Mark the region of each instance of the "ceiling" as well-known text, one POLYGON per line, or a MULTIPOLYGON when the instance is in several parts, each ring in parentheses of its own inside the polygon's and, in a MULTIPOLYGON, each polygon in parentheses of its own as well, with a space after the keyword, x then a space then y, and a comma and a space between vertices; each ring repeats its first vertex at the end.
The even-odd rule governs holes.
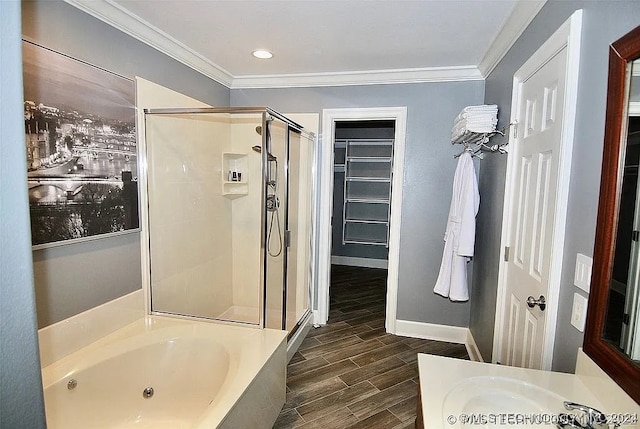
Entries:
POLYGON ((508 48, 540 9, 546 0, 233 0, 65 0, 75 6, 122 30, 230 87, 249 87, 379 83, 442 80, 481 79, 508 48), (251 54, 255 49, 267 49, 275 55, 269 60, 257 60, 251 54))

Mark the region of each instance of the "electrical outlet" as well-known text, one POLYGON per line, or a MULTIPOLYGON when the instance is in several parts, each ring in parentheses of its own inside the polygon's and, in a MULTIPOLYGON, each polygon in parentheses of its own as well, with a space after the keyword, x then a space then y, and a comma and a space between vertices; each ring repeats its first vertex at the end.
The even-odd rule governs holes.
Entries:
POLYGON ((571 317, 571 324, 577 329, 581 332, 583 332, 585 327, 587 306, 587 298, 575 292, 573 302, 571 317))
POLYGON ((576 259, 575 271, 574 276, 574 285, 578 287, 588 293, 589 293, 593 261, 591 257, 578 253, 576 259))

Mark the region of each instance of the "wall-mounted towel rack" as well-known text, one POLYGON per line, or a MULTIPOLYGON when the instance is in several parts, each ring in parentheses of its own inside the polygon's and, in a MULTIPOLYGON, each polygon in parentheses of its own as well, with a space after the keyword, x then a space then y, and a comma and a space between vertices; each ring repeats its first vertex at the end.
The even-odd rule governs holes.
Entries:
POLYGON ((480 159, 484 159, 484 153, 482 153, 480 148, 474 148, 469 145, 465 144, 465 146, 463 150, 459 153, 455 155, 454 154, 454 158, 459 158, 463 153, 468 152, 472 155, 470 156, 480 159))
POLYGON ((503 154, 508 153, 507 143, 491 145, 488 145, 490 138, 496 135, 505 136, 510 127, 516 123, 510 123, 498 130, 488 133, 465 132, 461 137, 451 142, 453 144, 462 144, 465 146, 463 151, 453 156, 457 158, 463 153, 467 151, 471 152, 473 156, 483 160, 483 152, 497 152, 503 154))

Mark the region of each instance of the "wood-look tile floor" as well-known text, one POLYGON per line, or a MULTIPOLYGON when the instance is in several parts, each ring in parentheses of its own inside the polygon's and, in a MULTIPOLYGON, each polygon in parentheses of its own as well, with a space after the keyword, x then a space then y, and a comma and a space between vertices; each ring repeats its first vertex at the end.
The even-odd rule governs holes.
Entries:
POLYGON ((416 399, 418 382, 417 353, 425 353, 469 359, 464 345, 396 336, 384 333, 387 270, 333 265, 331 276, 329 324, 320 328, 312 329, 287 367, 287 393, 286 402, 273 429, 303 428, 342 429, 398 429, 413 428, 416 415, 416 399))

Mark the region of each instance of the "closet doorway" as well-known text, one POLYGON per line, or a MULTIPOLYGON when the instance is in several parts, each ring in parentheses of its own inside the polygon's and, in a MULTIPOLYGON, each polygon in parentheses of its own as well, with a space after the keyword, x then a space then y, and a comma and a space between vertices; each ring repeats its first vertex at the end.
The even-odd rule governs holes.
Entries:
POLYGON ((363 277, 374 274, 378 277, 386 268, 386 332, 395 333, 397 295, 399 243, 406 120, 406 107, 396 108, 352 109, 328 109, 323 111, 323 139, 320 168, 320 181, 321 185, 319 221, 318 292, 314 322, 321 325, 326 324, 329 316, 329 301, 332 263, 338 276, 363 277))
POLYGON ((329 324, 336 320, 356 316, 371 317, 376 314, 380 316, 373 321, 378 327, 383 327, 386 296, 392 174, 395 131, 395 122, 391 120, 364 120, 360 121, 336 121, 334 136, 334 172, 330 287, 329 324))

